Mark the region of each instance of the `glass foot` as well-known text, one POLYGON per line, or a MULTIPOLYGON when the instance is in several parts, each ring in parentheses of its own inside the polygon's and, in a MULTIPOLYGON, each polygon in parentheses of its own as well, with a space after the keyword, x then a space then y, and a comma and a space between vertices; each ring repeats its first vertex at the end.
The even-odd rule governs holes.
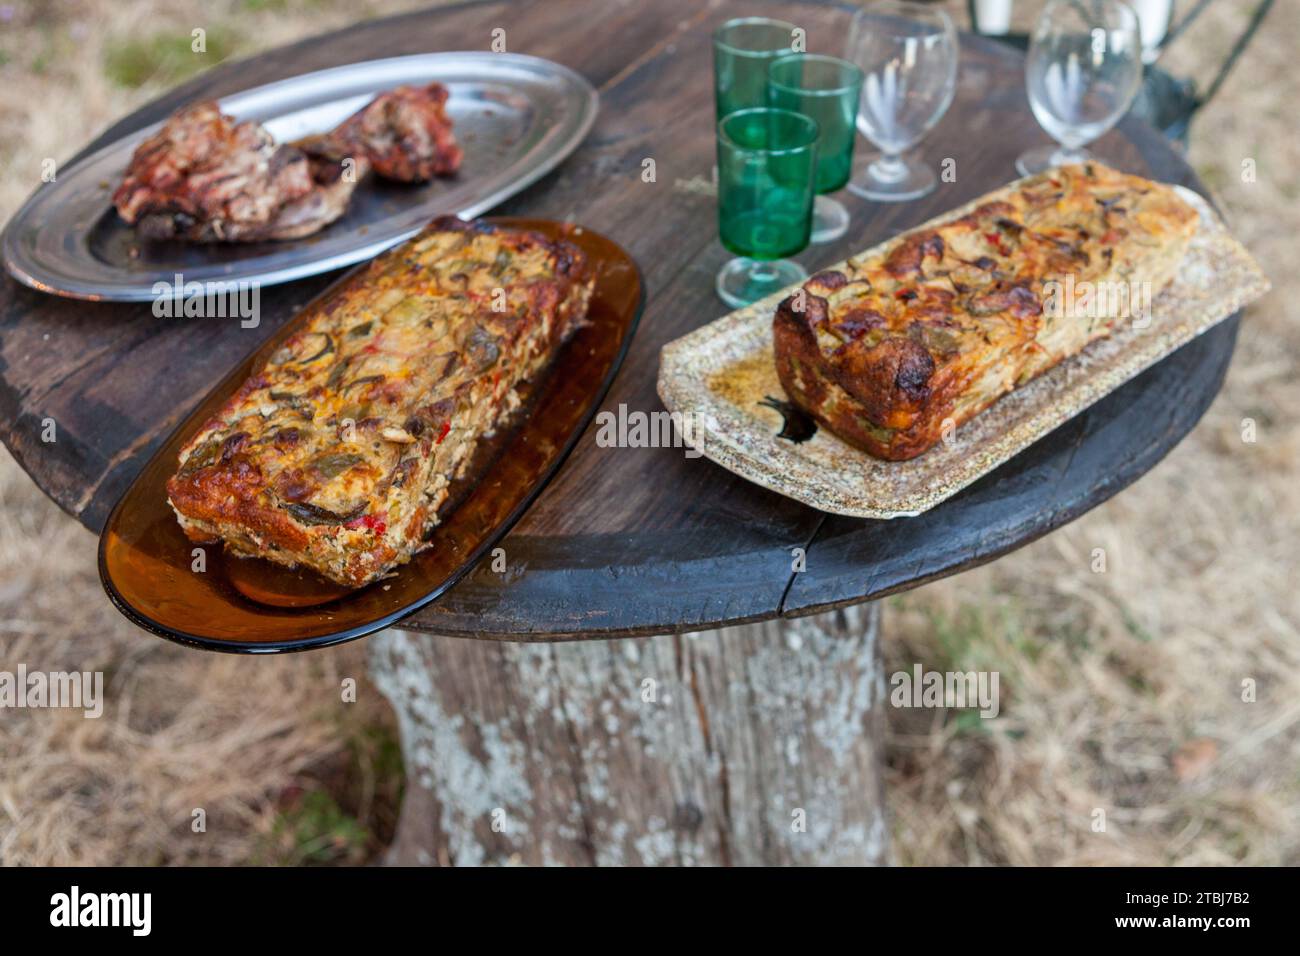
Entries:
POLYGON ((1016 160, 1017 171, 1023 176, 1032 175, 1054 167, 1085 162, 1095 158, 1085 148, 1071 149, 1055 144, 1049 144, 1028 150, 1016 160))
POLYGON ((790 260, 761 261, 744 258, 735 258, 726 264, 717 275, 715 287, 720 298, 733 308, 740 308, 807 278, 808 272, 797 263, 790 260))
POLYGON ((920 161, 882 154, 867 157, 867 165, 850 180, 847 188, 856 195, 873 200, 886 202, 911 200, 926 195, 937 186, 937 178, 934 171, 920 161))
POLYGON ((818 244, 836 241, 847 233, 850 221, 848 210, 842 203, 828 196, 815 196, 810 239, 811 243, 818 244))

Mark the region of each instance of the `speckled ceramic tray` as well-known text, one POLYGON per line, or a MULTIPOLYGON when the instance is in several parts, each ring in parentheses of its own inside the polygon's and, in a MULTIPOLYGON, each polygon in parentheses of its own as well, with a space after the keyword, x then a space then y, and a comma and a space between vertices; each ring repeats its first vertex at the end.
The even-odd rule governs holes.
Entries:
MULTIPOLYGON (((777 406, 787 399, 776 376, 770 326, 776 305, 790 289, 732 313, 663 347, 657 390, 668 410, 690 417, 686 439, 710 459, 753 482, 824 511, 857 517, 888 518, 917 515, 948 498, 1159 360, 1266 292, 1269 285, 1259 268, 1202 197, 1181 187, 1174 188, 1200 212, 1200 224, 1175 279, 1152 303, 1150 323, 1140 328, 1130 323, 1003 398, 922 455, 907 462, 884 462, 848 445, 822 427, 802 442, 781 437, 786 418, 777 406)), ((982 199, 931 220, 922 229, 974 208, 982 199)), ((897 237, 863 255, 886 249, 897 237)))

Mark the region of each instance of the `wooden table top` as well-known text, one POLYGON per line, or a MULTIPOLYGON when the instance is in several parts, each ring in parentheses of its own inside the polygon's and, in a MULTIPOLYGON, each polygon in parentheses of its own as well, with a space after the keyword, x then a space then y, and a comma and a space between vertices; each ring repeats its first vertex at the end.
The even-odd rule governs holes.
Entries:
MULTIPOLYGON (((531 640, 676 632, 818 611, 887 595, 995 558, 1079 516, 1145 473, 1190 430, 1218 391, 1238 333, 1235 316, 1175 353, 956 497, 920 517, 885 522, 829 516, 753 485, 702 458, 687 459, 679 448, 599 448, 591 427, 563 469, 503 543, 508 568, 501 574, 484 565, 404 626, 447 634, 531 640), (806 549, 806 570, 792 572, 794 548, 806 549)), ((586 142, 561 166, 496 212, 573 220, 612 237, 632 253, 644 272, 650 298, 636 340, 603 408, 650 412, 662 409, 654 388, 661 345, 727 312, 713 292, 713 276, 729 256, 718 242, 715 201, 708 189, 715 157, 710 36, 715 25, 735 15, 773 15, 805 27, 810 51, 838 53, 850 13, 846 8, 812 3, 667 0, 631 5, 592 0, 500 1, 436 9, 368 22, 207 72, 118 123, 83 151, 83 155, 126 133, 163 118, 186 101, 226 94, 300 73, 372 58, 439 50, 488 49, 495 28, 504 28, 509 51, 547 57, 580 71, 601 91, 601 112, 586 142), (642 181, 646 158, 655 160, 656 182, 642 181)), ((43 490, 87 527, 98 532, 112 506, 161 440, 227 370, 336 277, 332 274, 262 290, 259 329, 218 321, 156 319, 149 304, 93 304, 47 296, 0 277, 0 437, 43 490), (42 420, 58 422, 58 441, 41 442, 42 420)), ((952 108, 919 149, 929 164, 956 159, 956 181, 915 202, 881 206, 843 193, 853 224, 843 241, 810 248, 797 258, 813 272, 1015 178, 1015 155, 1046 139, 1027 108, 1021 53, 988 39, 963 35, 959 86, 952 108)), ((1199 188, 1186 162, 1151 128, 1129 119, 1095 145, 1099 155, 1127 170, 1199 188)))

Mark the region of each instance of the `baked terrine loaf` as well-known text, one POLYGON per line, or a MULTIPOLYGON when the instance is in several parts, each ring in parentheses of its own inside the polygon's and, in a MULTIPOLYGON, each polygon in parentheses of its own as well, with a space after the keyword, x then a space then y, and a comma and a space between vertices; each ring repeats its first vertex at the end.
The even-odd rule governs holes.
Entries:
POLYGON ((516 387, 542 370, 585 317, 593 284, 581 249, 528 231, 469 223, 448 216, 379 258, 312 306, 291 335, 181 450, 179 472, 167 483, 168 499, 188 537, 199 541, 221 540, 234 553, 312 569, 342 585, 361 586, 383 577, 422 548, 454 481, 470 463, 477 440, 493 431, 520 403, 516 387))
POLYGON ((1143 318, 1142 307, 1172 279, 1196 228, 1197 213, 1169 187, 1093 163, 1057 168, 986 195, 969 212, 893 240, 880 253, 849 261, 847 269, 818 273, 779 305, 773 322, 777 373, 791 401, 845 441, 885 460, 913 459, 1003 395, 1112 331, 1119 322, 1143 318))

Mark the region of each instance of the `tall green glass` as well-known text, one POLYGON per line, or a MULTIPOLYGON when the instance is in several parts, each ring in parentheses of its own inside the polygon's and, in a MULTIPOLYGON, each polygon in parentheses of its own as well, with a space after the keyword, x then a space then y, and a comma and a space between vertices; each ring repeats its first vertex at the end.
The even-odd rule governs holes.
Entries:
MULTIPOLYGON (((814 119, 819 127, 816 191, 821 194, 837 191, 846 185, 850 176, 856 131, 855 125, 864 72, 855 65, 831 56, 808 54, 791 54, 772 61, 768 69, 768 105, 801 113, 814 119)), ((843 204, 825 195, 818 195, 814 205, 811 243, 833 242, 847 232, 850 216, 843 204)))
POLYGON ((768 65, 780 56, 791 53, 796 27, 784 21, 758 17, 731 19, 715 29, 713 38, 716 119, 720 120, 729 114, 743 109, 767 106, 768 65))
POLYGON ((719 121, 717 135, 719 231, 722 244, 737 256, 719 272, 715 286, 721 298, 734 307, 743 306, 807 277, 805 269, 786 258, 799 252, 808 245, 817 165, 818 126, 811 118, 791 111, 766 108, 736 111, 719 121))

